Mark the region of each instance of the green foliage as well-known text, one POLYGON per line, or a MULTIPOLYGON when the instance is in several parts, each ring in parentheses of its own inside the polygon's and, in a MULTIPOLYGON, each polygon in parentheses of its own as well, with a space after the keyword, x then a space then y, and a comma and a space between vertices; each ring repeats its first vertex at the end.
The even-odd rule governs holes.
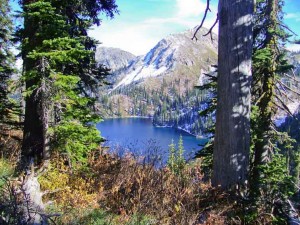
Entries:
POLYGON ((264 176, 261 180, 262 184, 262 189, 264 193, 263 196, 266 199, 286 199, 294 194, 295 193, 291 190, 294 190, 294 185, 292 182, 291 176, 289 176, 289 172, 286 166, 286 159, 284 155, 278 153, 273 156, 272 161, 265 165, 261 165, 261 169, 263 172, 264 176))
MULTIPOLYGON (((85 164, 90 151, 95 150, 99 145, 101 141, 100 133, 96 129, 95 124, 100 121, 100 117, 95 113, 94 106, 96 99, 90 96, 97 93, 98 89, 109 70, 97 66, 95 60, 95 52, 97 41, 87 36, 87 30, 95 23, 100 24, 99 13, 103 12, 111 18, 117 11, 114 0, 96 1, 76 1, 36 0, 36 1, 22 1, 23 11, 21 15, 24 19, 24 27, 19 28, 17 34, 21 42, 22 54, 25 70, 21 79, 26 85, 25 95, 27 104, 35 107, 37 118, 31 118, 25 113, 25 131, 24 136, 26 141, 22 149, 24 155, 29 154, 31 146, 37 142, 41 142, 39 146, 43 145, 44 141, 35 137, 37 130, 42 133, 47 130, 46 136, 50 137, 52 147, 60 152, 66 153, 73 163, 85 164), (39 121, 31 124, 29 120, 39 121)), ((37 152, 43 150, 37 148, 37 152)), ((41 138, 45 139, 45 135, 41 138)))
POLYGON ((98 148, 102 140, 100 136, 100 132, 92 125, 85 125, 75 121, 73 122, 70 121, 66 122, 62 122, 53 129, 55 134, 56 140, 55 144, 57 149, 62 152, 66 152, 74 164, 78 162, 85 164, 87 163, 87 157, 90 152, 98 148))
POLYGON ((201 168, 206 178, 210 178, 212 176, 213 158, 213 150, 214 144, 213 139, 212 139, 208 141, 198 153, 197 151, 196 158, 200 158, 202 159, 201 164, 201 168))
MULTIPOLYGON (((132 215, 126 219, 123 219, 119 216, 108 212, 102 209, 85 209, 77 210, 73 209, 71 212, 72 217, 71 221, 67 221, 70 223, 74 225, 116 225, 120 224, 129 225, 146 225, 155 224, 154 220, 147 216, 141 215, 136 214, 132 215)), ((65 224, 59 217, 57 223, 58 224, 65 224)))
POLYGON ((14 171, 14 169, 12 165, 6 160, 4 158, 0 158, 0 190, 1 188, 5 183, 5 180, 2 178, 6 178, 12 175, 13 175, 14 171))
MULTIPOLYGON (((210 125, 207 128, 206 133, 212 134, 208 141, 203 147, 201 150, 196 153, 196 158, 200 158, 202 159, 201 168, 202 169, 204 173, 206 178, 210 178, 212 174, 213 158, 214 139, 215 129, 215 121, 211 121, 210 125)), ((209 78, 207 83, 202 86, 198 87, 199 89, 203 90, 207 90, 211 94, 211 98, 207 103, 207 107, 203 110, 199 112, 201 118, 204 117, 211 117, 215 116, 216 109, 217 105, 217 77, 212 75, 206 74, 209 78)))
POLYGON ((16 72, 14 64, 15 62, 15 57, 11 51, 12 43, 12 34, 13 30, 12 23, 12 16, 10 11, 9 0, 0 0, 0 85, 0 122, 3 126, 3 124, 9 124, 13 122, 14 118, 14 114, 17 113, 16 105, 12 99, 8 96, 11 94, 10 85, 11 87, 11 76, 16 72))
POLYGON ((169 157, 167 163, 168 168, 172 171, 171 172, 177 175, 183 176, 183 169, 185 168, 186 162, 185 158, 184 157, 184 150, 182 137, 181 135, 178 143, 178 147, 177 149, 172 139, 172 143, 169 146, 169 157))

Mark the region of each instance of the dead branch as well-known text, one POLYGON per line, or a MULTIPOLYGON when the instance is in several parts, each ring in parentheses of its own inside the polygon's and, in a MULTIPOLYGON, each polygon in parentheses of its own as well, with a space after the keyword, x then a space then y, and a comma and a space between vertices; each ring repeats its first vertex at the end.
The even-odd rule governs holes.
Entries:
POLYGON ((219 16, 218 13, 216 19, 214 23, 206 34, 202 35, 205 36, 206 36, 210 34, 212 42, 214 40, 212 35, 212 31, 214 27, 215 27, 219 20, 219 16))
POLYGON ((294 77, 295 79, 296 77, 295 70, 291 70, 294 77))
POLYGON ((294 103, 295 101, 295 100, 288 96, 288 94, 284 91, 283 91, 277 86, 276 85, 276 90, 277 90, 281 97, 286 97, 287 99, 288 100, 294 103))
POLYGON ((254 105, 257 105, 265 95, 267 93, 265 92, 264 92, 255 103, 254 105))
POLYGON ((300 83, 300 80, 296 79, 295 73, 293 69, 292 71, 294 76, 293 77, 285 73, 284 76, 288 77, 288 78, 293 80, 294 81, 298 83, 300 83))
POLYGON ((294 93, 298 95, 299 97, 300 95, 300 93, 295 90, 292 89, 278 79, 275 80, 278 82, 283 88, 284 86, 283 90, 285 88, 294 93))
POLYGON ((281 98, 275 95, 275 98, 281 103, 282 107, 281 107, 275 103, 275 105, 276 105, 281 108, 283 107, 284 108, 284 112, 285 111, 290 115, 294 117, 294 115, 293 114, 281 98))
POLYGON ((59 188, 57 189, 49 191, 51 190, 49 190, 42 192, 42 195, 52 194, 66 189, 67 188, 59 188))
POLYGON ((215 79, 218 77, 205 73, 202 74, 210 78, 215 79))
POLYGON ((288 26, 282 23, 279 23, 277 22, 278 25, 286 29, 293 34, 293 35, 298 36, 295 32, 291 30, 288 26))
POLYGON ((202 19, 201 24, 197 27, 196 31, 195 31, 193 36, 192 39, 193 40, 195 39, 197 42, 198 38, 196 36, 198 32, 203 26, 205 20, 207 16, 208 11, 210 11, 211 13, 210 6, 210 0, 207 0, 207 3, 204 15, 202 19))
MULTIPOLYGON (((192 39, 193 41, 195 38, 196 42, 198 40, 197 36, 196 36, 198 32, 203 26, 205 20, 207 16, 208 11, 211 12, 210 5, 210 0, 207 0, 207 3, 204 15, 202 19, 201 24, 197 27, 196 31, 195 31, 193 36, 192 39)), ((212 25, 207 33, 202 36, 206 36, 210 34, 212 42, 214 40, 213 38, 212 31, 213 29, 216 25, 219 20, 219 17, 217 13, 216 19, 213 25, 212 25)))

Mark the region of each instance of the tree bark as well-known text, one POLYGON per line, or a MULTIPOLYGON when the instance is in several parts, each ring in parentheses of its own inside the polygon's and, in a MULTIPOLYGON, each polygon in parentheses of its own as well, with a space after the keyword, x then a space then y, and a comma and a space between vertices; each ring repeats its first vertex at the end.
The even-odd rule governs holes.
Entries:
POLYGON ((216 187, 219 186, 224 189, 229 189, 235 185, 244 184, 247 179, 249 163, 250 141, 250 102, 251 76, 253 37, 252 38, 253 27, 252 18, 254 7, 254 0, 237 0, 233 1, 227 0, 219 0, 219 26, 218 77, 217 94, 218 98, 216 118, 216 123, 215 144, 213 156, 213 170, 212 185, 216 187))
MULTIPOLYGON (((23 139, 21 155, 21 169, 28 169, 34 158, 35 165, 40 165, 43 161, 45 145, 45 141, 44 129, 45 125, 42 106, 41 104, 43 95, 35 86, 39 84, 40 77, 36 76, 36 77, 26 80, 25 86, 25 90, 35 89, 29 95, 25 97, 25 113, 24 122, 23 139)), ((25 16, 24 23, 23 38, 27 38, 28 44, 22 46, 23 72, 26 75, 35 70, 36 72, 39 65, 39 61, 35 60, 28 57, 29 53, 42 43, 43 40, 36 35, 36 31, 39 24, 25 16)), ((22 5, 25 13, 27 11, 26 6, 31 3, 35 2, 35 0, 23 0, 22 5)))

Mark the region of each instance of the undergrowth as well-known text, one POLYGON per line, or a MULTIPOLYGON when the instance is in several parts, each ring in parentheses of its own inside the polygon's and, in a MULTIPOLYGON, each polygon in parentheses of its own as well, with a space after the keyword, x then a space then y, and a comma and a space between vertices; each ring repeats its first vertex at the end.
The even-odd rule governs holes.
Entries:
POLYGON ((132 155, 127 154, 123 157, 110 154, 95 153, 89 157, 89 170, 79 171, 73 171, 68 167, 67 162, 57 155, 47 173, 39 179, 43 189, 48 190, 47 196, 44 200, 55 202, 49 208, 50 212, 60 212, 61 216, 56 219, 57 224, 154 224, 201 224, 225 224, 227 219, 226 213, 233 210, 236 205, 230 195, 211 188, 209 184, 203 182, 203 176, 200 169, 201 161, 194 161, 185 165, 181 173, 185 176, 180 176, 167 167, 156 168, 154 163, 145 164, 138 161, 132 155))
MULTIPOLYGON (((236 193, 227 193, 211 187, 201 170, 201 159, 186 163, 175 170, 167 166, 156 167, 159 163, 151 162, 135 157, 131 154, 125 154, 121 157, 116 154, 108 153, 100 149, 89 156, 87 168, 74 170, 70 165, 66 157, 58 153, 53 155, 49 169, 38 179, 45 194, 42 200, 46 203, 49 214, 60 214, 54 218, 53 224, 61 225, 65 224, 84 225, 143 225, 160 224, 181 225, 190 224, 194 225, 203 224, 268 224, 285 223, 284 220, 278 220, 265 209, 272 206, 270 196, 266 193, 266 198, 261 201, 261 205, 254 206, 246 196, 242 196, 236 193)), ((0 201, 0 214, 4 212, 13 217, 13 212, 7 211, 8 201, 12 201, 18 196, 13 193, 4 190, 14 190, 14 182, 5 179, 14 176, 14 167, 17 157, 12 159, 4 156, 0 158, 0 176, 4 177, 2 187, 0 187, 1 196, 0 201), (7 208, 3 211, 1 207, 7 208)), ((1 155, 10 156, 6 151, 1 155)), ((155 156, 152 160, 158 160, 155 156)))

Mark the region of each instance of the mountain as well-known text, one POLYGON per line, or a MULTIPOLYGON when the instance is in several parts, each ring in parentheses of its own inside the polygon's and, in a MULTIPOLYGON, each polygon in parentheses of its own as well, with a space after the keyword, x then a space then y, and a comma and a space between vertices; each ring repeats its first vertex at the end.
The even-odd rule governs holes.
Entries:
POLYGON ((291 64, 296 68, 294 68, 295 76, 296 74, 299 78, 300 74, 300 52, 291 52, 288 56, 290 60, 289 60, 291 64))
POLYGON ((140 56, 133 60, 128 66, 120 75, 121 79, 116 84, 114 88, 125 86, 132 83, 139 83, 146 82, 151 78, 159 78, 159 81, 163 77, 179 78, 183 76, 189 77, 188 79, 195 81, 195 78, 199 79, 200 74, 205 71, 206 72, 210 71, 210 65, 216 63, 217 55, 217 39, 216 35, 213 35, 214 40, 213 42, 209 36, 202 36, 208 31, 205 29, 200 30, 197 36, 198 41, 192 40, 191 38, 196 30, 192 29, 182 33, 171 35, 163 39, 152 49, 144 56, 140 56))
MULTIPOLYGON (((195 86, 205 83, 207 79, 204 73, 210 73, 213 69, 212 65, 216 64, 217 60, 217 36, 213 34, 213 42, 209 36, 203 36, 209 30, 205 29, 201 29, 197 35, 198 41, 192 39, 195 30, 192 29, 185 32, 177 34, 172 34, 158 42, 146 55, 136 57, 132 59, 128 58, 126 66, 113 67, 113 72, 112 76, 113 84, 112 88, 103 94, 100 103, 103 105, 101 113, 105 117, 144 116, 153 117, 154 125, 175 127, 197 135, 202 135, 202 131, 213 118, 204 118, 200 121, 198 111, 206 107, 206 101, 209 96, 209 92, 196 89, 195 86)), ((125 62, 124 55, 117 53, 112 57, 113 53, 109 52, 107 58, 107 63, 105 58, 100 58, 106 54, 102 52, 97 59, 99 63, 106 62, 106 65, 119 65, 115 62, 125 62), (113 63, 109 60, 113 57, 113 63)))
POLYGON ((109 68, 114 72, 126 67, 127 67, 130 62, 131 61, 137 57, 133 54, 118 48, 106 47, 98 47, 96 50, 95 58, 97 63, 100 64, 104 65, 109 68))
MULTIPOLYGON (((299 93, 300 83, 300 52, 287 52, 287 57, 289 64, 293 65, 294 68, 286 75, 281 77, 281 81, 285 86, 280 85, 279 88, 286 92, 285 95, 284 101, 286 105, 289 109, 290 113, 294 115, 298 114, 300 111, 300 97, 298 93, 299 93), (293 91, 290 90, 295 90, 293 91)), ((282 109, 278 109, 278 111, 274 119, 276 126, 280 126, 287 120, 290 115, 287 111, 282 109)))

